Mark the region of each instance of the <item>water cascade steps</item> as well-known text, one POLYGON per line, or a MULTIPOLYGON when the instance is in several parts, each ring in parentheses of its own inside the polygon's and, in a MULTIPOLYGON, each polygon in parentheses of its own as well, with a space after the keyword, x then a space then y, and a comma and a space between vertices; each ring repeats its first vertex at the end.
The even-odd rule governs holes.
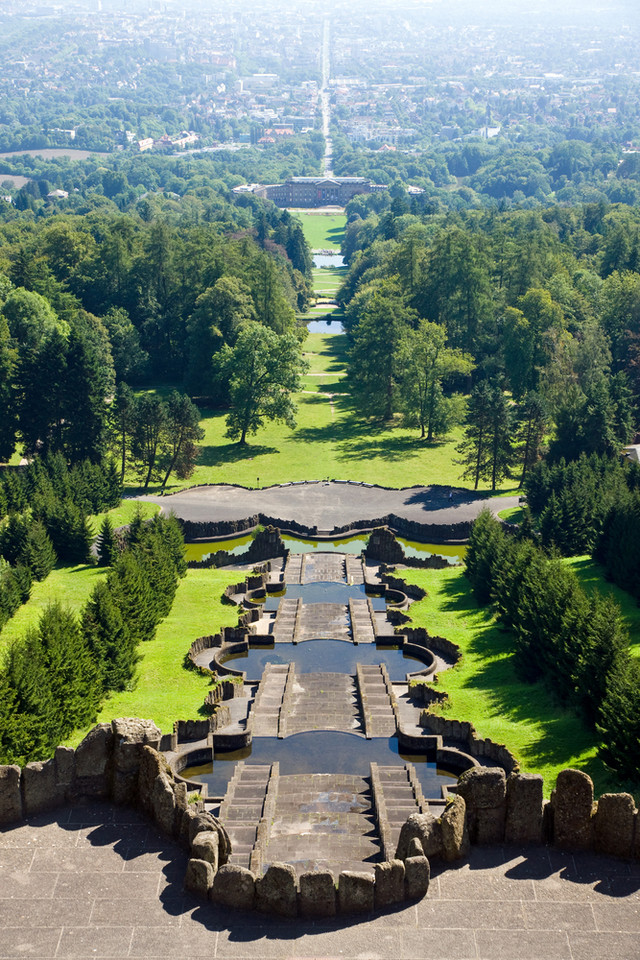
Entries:
POLYGON ((268 829, 268 834, 262 850, 262 868, 273 862, 286 862, 292 864, 299 874, 308 870, 324 868, 332 870, 335 878, 343 870, 367 870, 369 865, 381 859, 381 851, 375 823, 370 786, 367 779, 346 774, 306 774, 279 777, 277 791, 268 829))
POLYGON ((356 677, 362 710, 365 734, 367 738, 395 736, 396 730, 396 719, 389 691, 391 686, 388 680, 388 674, 384 665, 366 665, 358 664, 356 677))
POLYGON ((427 812, 428 806, 424 798, 412 764, 407 764, 403 767, 397 766, 382 766, 372 762, 371 769, 374 801, 377 812, 379 830, 385 859, 392 859, 395 855, 401 828, 411 814, 427 812))
POLYGON ((362 730, 359 700, 353 677, 346 674, 334 673, 306 673, 295 676, 288 684, 285 722, 287 736, 302 732, 317 730, 336 730, 350 732, 362 730))
POLYGON ((243 761, 238 761, 220 809, 220 818, 228 832, 233 850, 230 860, 232 864, 249 868, 259 826, 262 816, 272 769, 272 765, 247 764, 243 761))

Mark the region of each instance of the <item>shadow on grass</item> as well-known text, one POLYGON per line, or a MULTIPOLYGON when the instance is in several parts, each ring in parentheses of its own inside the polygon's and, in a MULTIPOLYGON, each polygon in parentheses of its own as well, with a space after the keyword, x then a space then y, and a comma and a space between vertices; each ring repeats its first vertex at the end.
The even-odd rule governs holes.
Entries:
POLYGON ((259 456, 280 453, 277 447, 255 444, 248 441, 247 445, 240 445, 236 442, 218 446, 208 445, 202 445, 197 463, 198 467, 221 467, 233 463, 237 463, 253 459, 259 456))
POLYGON ((576 759, 577 754, 596 745, 597 737, 578 717, 554 701, 550 693, 542 683, 524 683, 518 678, 515 667, 514 636, 494 623, 491 608, 479 608, 473 597, 467 580, 462 576, 444 584, 445 603, 444 609, 474 620, 475 626, 468 649, 480 661, 476 670, 465 679, 464 686, 467 690, 476 690, 489 699, 492 716, 506 718, 513 723, 538 723, 541 732, 539 738, 520 747, 520 757, 526 770, 528 764, 538 766, 545 763, 557 765, 578 764, 587 769, 592 777, 603 784, 604 775, 601 763, 593 759, 581 764, 576 759))

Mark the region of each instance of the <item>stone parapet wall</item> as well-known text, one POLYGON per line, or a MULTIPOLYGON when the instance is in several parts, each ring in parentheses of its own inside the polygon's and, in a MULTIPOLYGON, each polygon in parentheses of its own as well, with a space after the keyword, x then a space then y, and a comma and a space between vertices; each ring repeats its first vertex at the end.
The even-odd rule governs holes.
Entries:
MULTIPOLYGON (((560 772, 550 801, 544 802, 542 777, 513 770, 508 777, 502 768, 477 766, 460 775, 456 794, 439 817, 429 812, 410 816, 402 829, 394 858, 390 859, 389 836, 386 832, 387 861, 374 865, 374 873, 343 871, 336 882, 326 870, 302 875, 298 882, 293 865, 272 864, 261 877, 261 847, 255 859, 255 871, 229 865, 230 843, 222 823, 204 810, 201 802, 189 803, 187 784, 176 778, 158 748, 163 736, 150 720, 122 719, 96 726, 75 750, 60 746, 50 760, 27 764, 23 769, 14 765, 0 766, 0 826, 5 829, 27 817, 69 804, 104 798, 141 808, 163 832, 177 839, 191 853, 184 885, 191 890, 227 906, 251 908, 281 916, 328 916, 364 912, 424 896, 429 886, 430 858, 451 862, 466 857, 470 844, 548 844, 561 849, 587 851, 632 860, 640 860, 640 820, 631 794, 605 794, 596 802, 592 782, 584 772, 570 769, 560 772)), ((198 721, 178 725, 173 735, 195 736, 203 732, 198 721)), ((459 734, 470 725, 459 724, 459 734)))

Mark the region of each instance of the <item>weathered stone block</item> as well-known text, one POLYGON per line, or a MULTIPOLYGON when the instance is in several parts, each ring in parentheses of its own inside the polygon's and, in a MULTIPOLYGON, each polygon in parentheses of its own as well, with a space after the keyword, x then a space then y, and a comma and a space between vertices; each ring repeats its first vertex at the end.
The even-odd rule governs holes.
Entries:
POLYGON ((131 743, 146 744, 158 750, 162 736, 161 732, 154 722, 148 719, 132 718, 117 718, 112 721, 112 729, 116 742, 116 750, 124 742, 131 743))
POLYGON ((21 789, 21 768, 16 765, 0 765, 0 826, 16 822, 22 819, 23 815, 21 789))
MULTIPOLYGON (((417 839, 422 847, 422 853, 427 856, 436 856, 440 854, 442 849, 442 838, 440 821, 430 812, 422 814, 412 814, 402 826, 396 851, 396 859, 405 860, 409 854, 409 845, 413 839, 417 839)), ((416 848, 412 846, 412 850, 416 848)))
POLYGON ((422 844, 418 838, 419 837, 412 837, 409 842, 407 848, 407 852, 406 857, 417 856, 424 856, 424 850, 422 844))
POLYGON ((447 805, 440 819, 442 842, 442 856, 445 861, 451 862, 468 857, 470 845, 466 813, 466 804, 462 796, 456 795, 447 805))
POLYGON ((172 784, 165 774, 159 774, 154 781, 150 799, 150 810, 157 825, 165 833, 171 836, 174 830, 176 801, 172 784))
POLYGON ((375 899, 374 889, 375 884, 373 875, 364 872, 352 871, 344 871, 339 874, 338 891, 338 902, 340 913, 363 913, 373 911, 375 899))
POLYGON ((581 771, 573 769, 567 769, 560 772, 552 798, 553 812, 554 844, 560 848, 574 850, 590 850, 593 842, 593 829, 594 799, 593 784, 590 777, 581 771))
POLYGON ((512 773, 507 781, 507 809, 505 827, 505 842, 514 844, 541 843, 543 839, 543 778, 539 775, 519 773, 512 773))
POLYGON ((465 800, 470 841, 479 844, 503 843, 506 811, 506 777, 503 768, 474 768, 464 772, 458 780, 458 794, 465 800))
POLYGON ((404 897, 405 868, 402 860, 398 859, 375 864, 374 869, 375 888, 374 899, 376 908, 382 908, 402 901, 404 897))
POLYGON ((298 907, 300 915, 307 917, 331 917, 336 915, 336 891, 335 882, 330 871, 304 872, 300 877, 299 883, 300 887, 298 907))
POLYGON ((168 765, 162 755, 149 746, 143 745, 141 753, 138 774, 137 792, 138 801, 144 810, 151 813, 153 809, 153 792, 156 778, 162 774, 172 779, 168 765))
POLYGON ((250 909, 254 906, 255 894, 255 877, 253 873, 245 868, 234 865, 226 864, 221 866, 215 875, 210 893, 210 900, 226 906, 241 909, 250 909))
POLYGON ((71 747, 58 746, 55 751, 54 757, 55 763, 55 771, 56 785, 68 788, 72 785, 75 777, 75 751, 71 747))
POLYGON ((425 857, 413 857, 407 859, 404 864, 405 868, 405 898, 409 900, 415 900, 423 898, 427 893, 430 881, 430 865, 429 860, 425 857))
POLYGON ((634 828, 636 811, 633 796, 627 793, 605 794, 600 797, 594 819, 594 844, 596 851, 607 855, 628 858, 633 857, 634 828))
POLYGON ((22 787, 25 816, 29 816, 51 809, 64 802, 65 796, 65 788, 57 786, 55 772, 55 761, 52 759, 45 762, 33 762, 26 765, 22 773, 22 787))
POLYGON ((113 735, 110 724, 104 723, 95 726, 87 735, 76 749, 75 755, 76 765, 76 777, 81 778, 97 778, 105 775, 110 761, 113 741, 113 735))
POLYGON ((191 848, 192 857, 209 862, 212 866, 214 873, 217 873, 219 858, 219 836, 217 831, 207 831, 198 833, 194 839, 191 848))
POLYGON ((188 861, 184 884, 186 889, 204 898, 208 897, 210 891, 213 885, 214 877, 214 873, 212 865, 206 861, 193 858, 188 861))
POLYGON ((293 865, 281 863, 272 863, 264 875, 256 880, 256 908, 265 913, 292 918, 297 915, 297 900, 296 873, 293 865))

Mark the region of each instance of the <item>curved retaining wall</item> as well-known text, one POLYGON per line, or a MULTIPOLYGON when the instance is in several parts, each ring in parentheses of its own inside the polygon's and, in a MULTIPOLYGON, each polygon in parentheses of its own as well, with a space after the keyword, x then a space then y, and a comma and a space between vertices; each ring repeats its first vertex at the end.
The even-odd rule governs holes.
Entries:
MULTIPOLYGON (((438 543, 463 542, 467 540, 473 523, 469 521, 453 524, 424 524, 391 514, 372 519, 355 521, 342 526, 336 526, 330 531, 323 530, 320 536, 317 525, 309 526, 290 520, 285 520, 260 513, 238 521, 202 521, 198 522, 179 519, 186 542, 214 540, 248 532, 260 525, 271 526, 283 533, 287 533, 307 539, 332 539, 370 531, 382 527, 389 527, 396 533, 413 541, 427 543, 438 543)), ((231 562, 239 562, 235 556, 231 562)))

